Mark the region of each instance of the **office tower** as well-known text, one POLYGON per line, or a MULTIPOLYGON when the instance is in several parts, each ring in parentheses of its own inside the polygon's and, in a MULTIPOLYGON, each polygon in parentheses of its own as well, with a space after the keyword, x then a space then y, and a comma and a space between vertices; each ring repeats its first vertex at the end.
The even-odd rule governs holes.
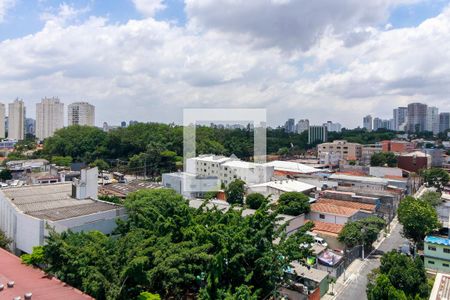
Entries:
POLYGON ((8 138, 10 139, 23 140, 25 132, 25 119, 26 111, 23 100, 16 99, 13 103, 9 103, 8 108, 8 138))
POLYGON ((402 131, 404 131, 407 123, 407 119, 408 109, 407 107, 399 107, 393 110, 393 130, 402 131))
POLYGON ((36 120, 35 120, 31 118, 26 118, 25 125, 25 132, 26 136, 28 134, 35 136, 36 134, 36 120))
POLYGON ((6 128, 5 111, 5 105, 2 103, 0 103, 0 138, 4 138, 6 137, 6 133, 5 128, 6 128))
POLYGON ((285 132, 290 133, 294 133, 295 131, 295 120, 291 118, 287 120, 285 124, 285 132))
POLYGON ((312 144, 318 142, 326 142, 328 134, 327 133, 327 127, 325 126, 310 126, 308 132, 308 144, 312 144))
POLYGON ((394 120, 392 119, 383 119, 385 120, 381 120, 381 127, 379 128, 383 128, 389 130, 394 130, 394 125, 393 127, 394 120))
POLYGON ((309 120, 307 119, 302 119, 300 120, 299 120, 296 126, 296 132, 300 134, 304 132, 309 130, 309 120))
POLYGON ((43 140, 53 135, 55 131, 64 127, 64 104, 60 102, 59 98, 52 97, 54 98, 42 98, 41 102, 36 104, 36 136, 39 140, 43 140))
POLYGON ((373 120, 373 130, 375 131, 381 128, 383 128, 383 123, 382 119, 381 119, 377 117, 376 116, 373 120))
POLYGON ((327 121, 327 123, 324 123, 323 126, 326 126, 328 132, 341 132, 342 128, 342 125, 339 123, 334 123, 331 121, 327 121))
POLYGON ((76 102, 68 105, 68 126, 76 125, 80 125, 95 126, 95 106, 92 105, 86 102, 76 102))
POLYGON ((368 115, 363 118, 363 128, 365 128, 368 132, 372 131, 373 127, 372 116, 370 115, 368 115))
POLYGON ((444 112, 439 114, 439 130, 440 132, 444 132, 450 129, 450 113, 448 112, 444 112))
POLYGON ((121 127, 124 128, 127 126, 126 123, 126 121, 122 121, 121 123, 121 127))
POLYGON ((412 103, 408 105, 408 114, 407 118, 408 122, 407 128, 408 132, 422 132, 426 130, 427 120, 428 109, 426 104, 416 103, 412 103))
POLYGON ((439 112, 437 107, 428 107, 427 110, 426 127, 426 131, 429 131, 434 133, 432 134, 437 134, 439 131, 439 112))

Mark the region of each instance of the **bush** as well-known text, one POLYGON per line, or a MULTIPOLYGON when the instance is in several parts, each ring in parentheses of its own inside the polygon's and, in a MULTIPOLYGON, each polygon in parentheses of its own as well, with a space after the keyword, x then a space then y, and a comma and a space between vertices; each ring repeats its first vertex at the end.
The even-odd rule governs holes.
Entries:
POLYGON ((259 209, 264 203, 268 202, 266 198, 262 194, 258 193, 252 193, 246 196, 246 205, 252 209, 259 209))

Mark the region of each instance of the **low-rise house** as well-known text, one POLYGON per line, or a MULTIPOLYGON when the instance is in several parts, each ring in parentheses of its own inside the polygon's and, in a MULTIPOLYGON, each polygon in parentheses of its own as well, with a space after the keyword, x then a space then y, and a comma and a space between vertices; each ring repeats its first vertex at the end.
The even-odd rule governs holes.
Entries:
POLYGON ((311 209, 306 218, 312 221, 319 221, 327 223, 337 224, 344 225, 348 222, 355 221, 366 217, 371 214, 369 214, 366 212, 360 210, 360 209, 342 206, 326 203, 311 203, 311 209))
POLYGON ((175 172, 173 173, 166 173, 162 175, 162 185, 166 188, 170 188, 187 198, 199 198, 203 197, 205 193, 213 191, 218 191, 220 188, 220 181, 218 177, 214 176, 196 176, 196 175, 184 172, 175 172))
POLYGON ((306 183, 295 180, 290 179, 286 180, 272 181, 269 182, 248 186, 248 192, 250 193, 255 192, 263 194, 265 197, 270 195, 273 202, 277 201, 282 194, 286 192, 298 192, 303 193, 307 195, 316 191, 316 186, 306 183))
POLYGON ((343 230, 344 225, 340 224, 329 223, 315 220, 314 222, 313 220, 314 226, 314 227, 311 231, 316 234, 327 242, 329 248, 334 249, 342 249, 344 248, 342 244, 338 241, 338 237, 339 233, 343 230))
POLYGON ((286 295, 290 299, 319 299, 327 293, 329 288, 329 283, 328 272, 312 268, 308 268, 304 266, 299 263, 293 262, 286 272, 290 275, 292 284, 281 289, 280 291, 282 295, 286 295))
POLYGON ((308 165, 296 162, 290 161, 284 161, 276 160, 267 163, 264 165, 270 166, 274 168, 274 175, 277 176, 300 175, 298 174, 312 174, 320 172, 322 172, 322 170, 312 167, 308 165))
POLYGON ((437 271, 446 273, 450 273, 450 239, 446 236, 442 236, 430 235, 425 238, 424 243, 424 258, 425 268, 429 270, 437 271))
POLYGON ((20 258, 0 248, 0 283, 3 287, 0 291, 0 299, 30 299, 37 300, 54 299, 77 300, 93 300, 95 299, 57 279, 46 274, 42 271, 36 268, 30 267, 25 265, 21 262, 20 258))
POLYGON ((420 151, 415 151, 413 152, 399 155, 397 159, 398 159, 398 163, 397 164, 399 168, 412 172, 418 173, 419 171, 423 169, 427 169, 431 167, 431 157, 430 155, 420 151))
POLYGON ((49 162, 45 159, 32 159, 28 160, 16 160, 7 162, 6 165, 7 169, 8 169, 13 172, 22 171, 44 171, 48 170, 49 166, 48 168, 49 162))
POLYGON ((390 187, 395 188, 406 190, 407 183, 403 180, 386 178, 382 178, 366 176, 358 176, 343 174, 334 174, 329 177, 329 180, 338 182, 339 186, 356 187, 363 188, 369 190, 385 190, 390 187))

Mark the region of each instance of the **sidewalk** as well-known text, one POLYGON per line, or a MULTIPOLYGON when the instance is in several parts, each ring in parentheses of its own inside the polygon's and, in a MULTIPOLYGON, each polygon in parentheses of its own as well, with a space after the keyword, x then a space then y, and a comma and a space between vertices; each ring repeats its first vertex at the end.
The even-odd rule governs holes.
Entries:
MULTIPOLYGON (((334 299, 354 280, 366 263, 366 260, 360 258, 354 260, 347 268, 341 276, 339 277, 334 285, 334 295, 325 294, 321 299, 330 300, 334 299)), ((374 251, 378 249, 385 239, 389 236, 393 229, 397 226, 398 222, 396 216, 390 224, 390 232, 385 236, 384 236, 379 240, 375 241, 373 245, 374 249, 366 257, 370 256, 374 251)), ((329 293, 332 291, 330 283, 329 293)))

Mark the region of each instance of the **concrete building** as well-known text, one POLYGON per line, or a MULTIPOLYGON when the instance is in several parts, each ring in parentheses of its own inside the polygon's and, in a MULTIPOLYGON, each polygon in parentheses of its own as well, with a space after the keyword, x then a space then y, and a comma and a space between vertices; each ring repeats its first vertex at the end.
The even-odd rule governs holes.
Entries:
POLYGON ((362 145, 357 143, 350 143, 345 140, 336 140, 330 143, 323 143, 318 145, 318 154, 320 158, 321 153, 327 153, 336 154, 340 159, 350 161, 357 161, 361 159, 362 155, 362 145))
POLYGON ((403 154, 398 156, 398 162, 397 164, 399 168, 412 172, 418 173, 420 169, 427 169, 431 167, 431 157, 430 155, 420 151, 410 152, 412 153, 403 154))
POLYGON ((31 253, 33 247, 44 245, 45 237, 49 235, 49 228, 53 228, 57 232, 71 230, 75 232, 97 230, 109 235, 116 227, 116 218, 126 218, 126 212, 124 207, 97 200, 97 176, 98 172, 96 168, 88 170, 82 170, 81 179, 72 183, 66 183, 43 185, 24 186, 15 188, 3 188, 0 192, 0 229, 4 231, 6 235, 13 240, 11 247, 15 253, 31 253))
POLYGON ((334 174, 329 177, 329 180, 338 182, 339 186, 350 187, 355 187, 362 188, 367 190, 376 191, 381 191, 386 190, 390 186, 400 190, 406 190, 406 184, 404 180, 393 179, 387 178, 383 178, 364 176, 357 176, 342 174, 334 174))
POLYGON ((292 161, 284 161, 276 160, 267 163, 264 165, 270 166, 274 168, 274 175, 277 176, 300 175, 298 174, 313 174, 315 173, 322 172, 322 170, 309 166, 305 164, 299 163, 292 161))
POLYGON ((381 142, 383 152, 405 153, 411 152, 415 149, 416 145, 412 142, 405 141, 399 140, 385 140, 381 142))
POLYGON ((368 115, 363 118, 363 128, 364 128, 369 132, 373 130, 373 120, 371 115, 368 115))
POLYGON ((370 165, 371 158, 375 153, 379 153, 382 152, 382 145, 380 144, 373 144, 369 145, 366 145, 362 146, 361 151, 361 158, 360 163, 364 165, 370 165))
POLYGON ((427 126, 427 122, 428 108, 426 104, 416 103, 412 103, 408 105, 408 122, 407 131, 410 132, 421 132, 425 131, 427 126))
POLYGON ((426 131, 434 132, 432 133, 434 134, 438 134, 439 132, 439 111, 437 107, 428 107, 427 110, 426 129, 426 131))
POLYGON ((25 133, 25 127, 26 111, 23 100, 16 99, 13 103, 9 103, 8 108, 8 138, 10 139, 23 140, 25 133))
POLYGON ((312 144, 318 142, 326 142, 328 137, 327 127, 325 126, 310 126, 308 132, 308 144, 312 144))
POLYGON ((399 107, 393 110, 393 130, 400 131, 404 131, 407 124, 408 108, 406 107, 399 107))
POLYGON ((283 193, 288 192, 296 192, 303 193, 306 195, 308 195, 316 190, 316 186, 291 179, 292 180, 285 180, 273 181, 252 185, 248 187, 248 193, 260 193, 267 197, 267 196, 271 196, 271 201, 276 202, 283 193))
POLYGON ((450 129, 450 113, 448 112, 444 112, 439 114, 439 132, 444 132, 450 129))
POLYGON ((2 103, 0 103, 0 139, 2 139, 6 137, 6 133, 5 114, 5 105, 2 103))
POLYGON ((162 185, 167 188, 173 189, 178 193, 189 199, 196 198, 200 198, 204 196, 206 192, 217 191, 220 189, 220 181, 218 177, 214 176, 197 176, 193 174, 184 172, 176 172, 172 173, 166 173, 162 175, 162 185))
POLYGON ((294 133, 296 131, 295 124, 295 119, 291 118, 287 120, 284 127, 285 131, 285 132, 290 133, 294 133))
POLYGON ((311 209, 307 216, 307 220, 317 221, 334 224, 344 225, 348 222, 355 221, 366 217, 371 215, 356 208, 342 206, 338 204, 322 203, 311 203, 311 209))
POLYGON ((373 130, 375 131, 379 129, 383 128, 383 120, 381 118, 375 117, 373 120, 373 130))
POLYGON ((26 136, 28 134, 35 136, 36 134, 36 120, 31 118, 26 118, 25 123, 25 132, 26 136))
POLYGON ((301 134, 302 133, 309 130, 309 120, 307 119, 303 119, 299 120, 296 126, 296 129, 297 133, 301 134))
POLYGON ((425 268, 429 270, 447 273, 450 273, 450 239, 446 236, 434 236, 430 235, 425 238, 424 243, 424 258, 425 268))
POLYGON ((330 132, 341 132, 342 128, 342 125, 339 123, 334 123, 331 121, 328 121, 322 125, 326 127, 327 127, 327 131, 330 132))
POLYGON ((450 295, 450 275, 438 272, 434 281, 434 284, 430 295, 429 300, 441 300, 445 299, 445 295, 450 295))
POLYGON ((42 98, 41 102, 36 104, 36 136, 39 140, 43 140, 53 135, 55 131, 64 127, 64 104, 60 102, 59 98, 52 97, 54 98, 42 98))
POLYGON ((76 125, 87 126, 95 126, 95 106, 90 104, 87 102, 76 102, 68 105, 68 126, 76 125))

